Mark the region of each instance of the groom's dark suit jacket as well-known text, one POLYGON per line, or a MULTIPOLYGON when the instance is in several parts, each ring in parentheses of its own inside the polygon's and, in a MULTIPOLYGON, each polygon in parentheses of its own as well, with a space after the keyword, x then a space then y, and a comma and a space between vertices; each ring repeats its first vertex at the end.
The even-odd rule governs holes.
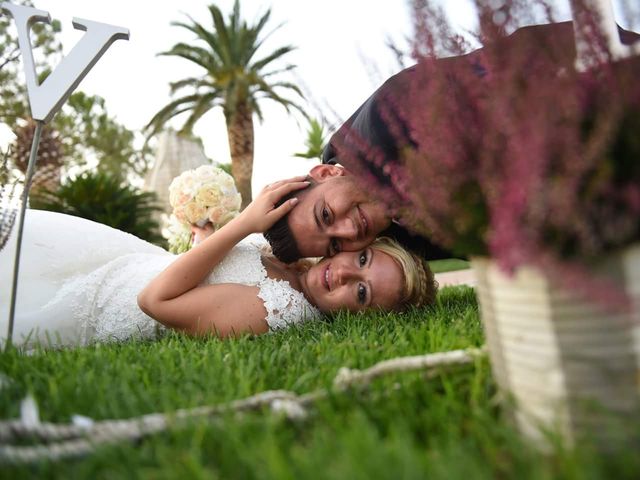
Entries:
MULTIPOLYGON (((364 166, 382 186, 392 181, 382 170, 385 165, 400 162, 399 147, 412 143, 405 124, 397 114, 393 120, 396 130, 392 134, 387 123, 382 117, 379 106, 383 97, 385 101, 384 116, 388 120, 391 113, 388 105, 401 105, 412 100, 408 96, 410 82, 416 70, 415 66, 406 69, 391 77, 359 107, 331 138, 323 153, 322 163, 338 163, 351 170, 350 166, 353 161, 358 161, 360 169, 364 166), (339 155, 340 148, 349 148, 350 143, 362 145, 362 141, 382 153, 384 161, 373 163, 358 146, 348 155, 339 155)), ((552 24, 523 27, 517 30, 506 39, 510 42, 534 42, 527 44, 544 45, 551 39, 553 45, 563 46, 558 49, 562 58, 558 58, 559 64, 572 65, 575 59, 575 47, 572 21, 552 24)), ((414 234, 394 223, 383 235, 392 236, 409 248, 429 259, 450 258, 452 254, 428 239, 414 234)), ((456 68, 468 68, 480 81, 487 73, 482 61, 483 49, 481 48, 465 55, 440 59, 436 62, 456 63, 456 68)), ((626 44, 630 44, 640 39, 640 34, 619 29, 621 41, 626 44)))

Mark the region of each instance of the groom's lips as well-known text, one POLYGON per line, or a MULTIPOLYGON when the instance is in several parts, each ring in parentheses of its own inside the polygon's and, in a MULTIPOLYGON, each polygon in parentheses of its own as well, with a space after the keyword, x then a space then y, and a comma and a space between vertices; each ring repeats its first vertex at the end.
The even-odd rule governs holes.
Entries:
POLYGON ((356 208, 358 216, 359 224, 359 228, 360 238, 365 238, 367 234, 369 222, 366 216, 364 211, 358 206, 356 208))

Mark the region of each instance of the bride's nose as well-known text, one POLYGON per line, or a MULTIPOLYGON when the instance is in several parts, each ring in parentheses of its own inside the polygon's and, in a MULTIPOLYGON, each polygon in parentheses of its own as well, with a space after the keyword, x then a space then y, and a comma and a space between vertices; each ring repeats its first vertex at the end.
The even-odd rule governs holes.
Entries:
POLYGON ((342 264, 336 269, 336 273, 337 281, 339 285, 344 285, 357 278, 358 273, 354 266, 347 264, 342 264))

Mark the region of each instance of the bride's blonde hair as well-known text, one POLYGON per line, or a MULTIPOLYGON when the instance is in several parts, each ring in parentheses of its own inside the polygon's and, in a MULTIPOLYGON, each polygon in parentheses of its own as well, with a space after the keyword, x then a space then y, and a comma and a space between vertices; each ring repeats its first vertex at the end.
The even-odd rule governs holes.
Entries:
POLYGON ((399 264, 403 272, 404 284, 400 301, 393 309, 401 311, 411 306, 424 306, 434 304, 438 288, 438 284, 426 260, 402 247, 398 242, 388 237, 379 237, 371 244, 371 248, 382 251, 390 256, 399 264))

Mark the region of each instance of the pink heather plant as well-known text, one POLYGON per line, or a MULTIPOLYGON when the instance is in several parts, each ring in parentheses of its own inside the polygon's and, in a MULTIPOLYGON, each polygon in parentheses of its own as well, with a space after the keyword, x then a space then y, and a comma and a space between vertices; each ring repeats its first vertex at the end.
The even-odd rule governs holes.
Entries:
MULTIPOLYGON (((626 299, 605 279, 589 276, 589 266, 603 255, 640 240, 640 57, 613 62, 595 28, 588 38, 593 67, 585 72, 576 71, 573 29, 571 23, 557 24, 551 36, 547 26, 536 26, 515 31, 519 24, 531 22, 532 1, 477 1, 481 33, 477 37, 483 48, 458 59, 435 59, 443 53, 459 55, 470 49, 448 26, 443 15, 426 0, 413 1, 416 30, 414 53, 418 64, 400 96, 397 91, 380 102, 380 112, 402 150, 398 161, 382 163, 383 156, 370 146, 368 155, 352 155, 349 165, 390 204, 394 205, 407 226, 464 255, 489 255, 508 271, 525 264, 539 266, 566 287, 578 289, 607 303, 620 305, 626 299), (392 182, 385 182, 371 174, 366 162, 379 166, 392 182)), ((545 24, 553 21, 551 9, 542 2, 533 2, 545 17, 545 24)), ((597 24, 594 13, 586 11, 585 20, 597 24)), ((358 145, 359 154, 368 149, 366 145, 358 145)))

